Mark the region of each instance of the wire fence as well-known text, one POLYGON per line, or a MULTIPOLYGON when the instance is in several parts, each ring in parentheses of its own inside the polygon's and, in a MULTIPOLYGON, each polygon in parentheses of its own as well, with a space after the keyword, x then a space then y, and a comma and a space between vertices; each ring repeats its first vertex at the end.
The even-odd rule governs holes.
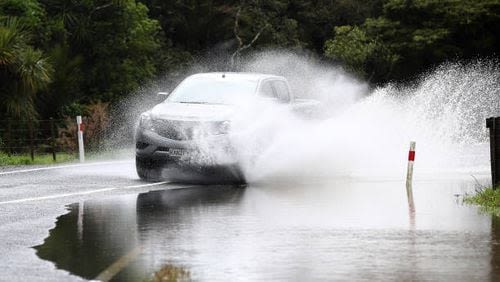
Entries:
POLYGON ((6 153, 10 156, 14 154, 24 154, 29 153, 33 161, 35 154, 51 154, 54 161, 56 160, 58 152, 63 152, 70 153, 74 152, 74 146, 68 145, 68 142, 64 142, 65 137, 63 133, 67 120, 61 119, 29 120, 18 120, 8 119, 6 120, 0 120, 0 152, 6 153))

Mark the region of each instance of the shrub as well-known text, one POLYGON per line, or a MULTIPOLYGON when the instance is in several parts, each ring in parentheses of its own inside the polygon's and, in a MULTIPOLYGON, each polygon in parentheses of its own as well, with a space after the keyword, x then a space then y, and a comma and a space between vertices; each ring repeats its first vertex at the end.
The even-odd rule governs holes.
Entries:
MULTIPOLYGON (((98 150, 102 144, 110 123, 108 104, 101 102, 96 102, 85 107, 83 121, 84 141, 86 149, 91 150, 98 150)), ((70 151, 76 151, 78 146, 77 141, 77 126, 75 117, 66 116, 64 124, 58 131, 59 137, 59 145, 63 148, 70 151)))
POLYGON ((464 197, 464 202, 468 204, 473 204, 481 206, 482 210, 488 212, 496 214, 500 214, 500 186, 495 189, 489 188, 483 189, 479 191, 474 195, 464 197))

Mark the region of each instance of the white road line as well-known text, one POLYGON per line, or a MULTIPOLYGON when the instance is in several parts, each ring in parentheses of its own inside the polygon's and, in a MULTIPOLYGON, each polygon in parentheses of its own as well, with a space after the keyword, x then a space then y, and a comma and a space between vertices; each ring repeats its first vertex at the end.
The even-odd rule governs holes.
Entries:
POLYGON ((37 168, 29 169, 17 170, 4 172, 0 172, 0 175, 5 175, 18 173, 22 173, 38 171, 57 169, 80 167, 103 165, 122 163, 128 163, 133 161, 125 160, 127 161, 116 161, 100 162, 96 162, 81 164, 65 165, 53 166, 37 168))
POLYGON ((69 193, 46 196, 27 198, 20 199, 0 202, 0 205, 19 203, 23 203, 32 201, 36 201, 52 199, 67 197, 74 196, 78 196, 91 194, 116 190, 129 189, 145 187, 161 185, 168 183, 167 181, 163 181, 165 182, 160 182, 129 186, 119 187, 112 187, 93 190, 73 193, 69 193))
POLYGON ((140 255, 142 251, 142 246, 138 246, 120 258, 99 274, 94 280, 99 281, 105 282, 109 281, 126 267, 140 255))

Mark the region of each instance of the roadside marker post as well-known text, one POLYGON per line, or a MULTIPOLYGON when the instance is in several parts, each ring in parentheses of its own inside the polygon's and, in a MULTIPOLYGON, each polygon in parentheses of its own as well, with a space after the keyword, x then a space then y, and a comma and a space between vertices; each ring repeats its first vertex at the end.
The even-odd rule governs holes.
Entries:
POLYGON ((84 152, 83 133, 83 129, 82 118, 81 116, 77 116, 76 118, 77 122, 78 141, 79 151, 79 158, 80 162, 84 162, 85 160, 84 152))
POLYGON ((406 188, 408 200, 409 207, 412 212, 415 211, 412 188, 413 170, 415 155, 416 142, 412 141, 410 143, 410 148, 408 158, 407 176, 406 183, 406 188))
POLYGON ((492 185, 492 189, 496 189, 500 188, 500 117, 491 117, 486 120, 486 126, 489 130, 490 136, 490 155, 491 167, 492 185))

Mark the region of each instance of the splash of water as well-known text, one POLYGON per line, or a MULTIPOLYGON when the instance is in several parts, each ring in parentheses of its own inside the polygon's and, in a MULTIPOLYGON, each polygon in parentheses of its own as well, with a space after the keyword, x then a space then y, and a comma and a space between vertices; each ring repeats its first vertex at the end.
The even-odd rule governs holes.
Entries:
MULTIPOLYGON (((238 111, 239 115, 233 123, 234 132, 242 132, 246 134, 230 134, 231 141, 236 147, 247 178, 251 181, 266 181, 280 179, 309 181, 313 178, 325 178, 349 175, 377 175, 394 174, 404 177, 409 142, 413 140, 417 142, 416 170, 443 171, 443 169, 487 170, 489 163, 485 122, 486 117, 500 115, 500 70, 496 61, 482 60, 466 63, 452 63, 444 64, 424 75, 410 85, 391 84, 371 90, 367 83, 357 80, 338 67, 323 63, 313 57, 303 56, 281 51, 268 51, 255 54, 243 63, 242 71, 275 74, 288 78, 295 97, 321 100, 323 116, 328 118, 308 120, 296 115, 292 110, 278 106, 250 103, 238 111)), ((124 136, 124 128, 134 124, 139 113, 152 107, 152 93, 173 89, 174 81, 161 81, 143 89, 131 99, 126 100, 117 111, 124 116, 111 140, 133 140, 131 135, 124 136)), ((191 73, 212 70, 209 66, 197 66, 188 70, 186 76, 191 73)))
POLYGON ((305 179, 331 177, 356 174, 396 174, 404 176, 408 146, 411 140, 417 141, 417 168, 438 171, 465 167, 470 170, 487 168, 489 160, 485 143, 488 139, 484 122, 487 117, 500 114, 500 73, 496 63, 491 61, 479 61, 468 63, 455 63, 445 64, 423 76, 411 86, 388 85, 369 92, 367 85, 350 77, 339 68, 323 65, 312 59, 285 53, 260 53, 247 62, 245 71, 279 74, 288 78, 297 96, 317 99, 328 105, 326 109, 330 117, 323 120, 303 120, 290 111, 273 108, 260 109, 258 119, 253 113, 239 118, 236 127, 252 132, 243 138, 232 140, 242 153, 245 173, 250 181, 262 181, 278 179, 305 179), (261 139, 268 140, 263 147, 261 139))

